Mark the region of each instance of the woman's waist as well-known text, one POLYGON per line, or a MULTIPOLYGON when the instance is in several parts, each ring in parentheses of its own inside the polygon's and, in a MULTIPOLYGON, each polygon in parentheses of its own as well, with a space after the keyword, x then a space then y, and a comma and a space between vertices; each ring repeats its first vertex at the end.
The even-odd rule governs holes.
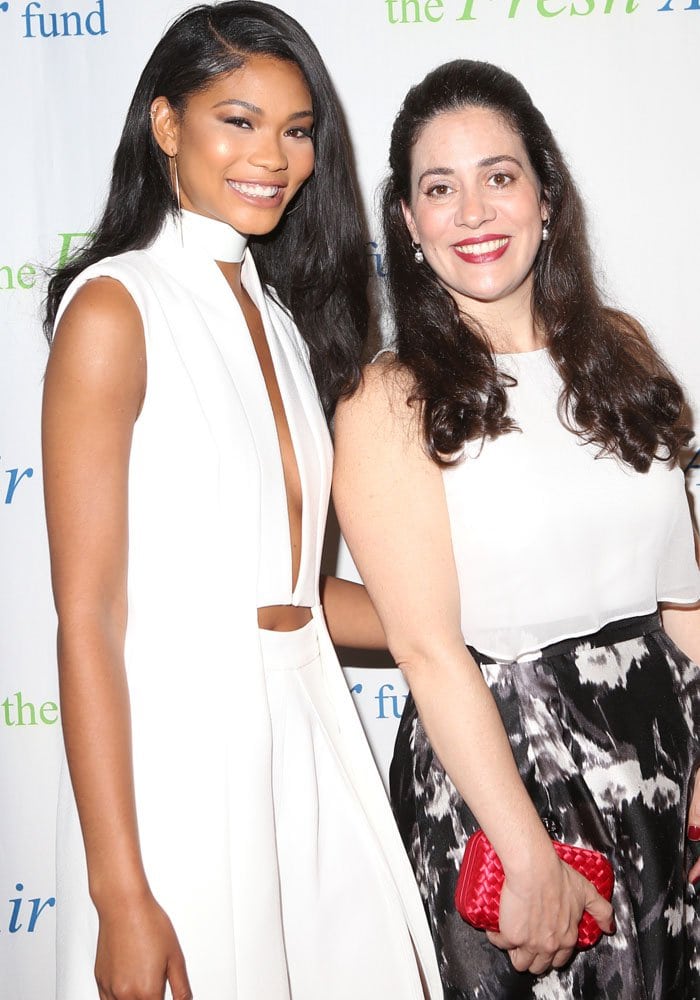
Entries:
POLYGON ((258 627, 263 630, 275 632, 292 632, 304 627, 307 623, 311 621, 312 615, 311 605, 298 605, 297 604, 277 604, 258 607, 257 613, 258 627))
POLYGON ((526 663, 538 659, 565 654, 580 645, 586 643, 595 648, 613 645, 658 630, 661 626, 657 605, 654 601, 650 606, 579 616, 562 621, 542 623, 534 626, 464 629, 466 644, 478 662, 526 663))

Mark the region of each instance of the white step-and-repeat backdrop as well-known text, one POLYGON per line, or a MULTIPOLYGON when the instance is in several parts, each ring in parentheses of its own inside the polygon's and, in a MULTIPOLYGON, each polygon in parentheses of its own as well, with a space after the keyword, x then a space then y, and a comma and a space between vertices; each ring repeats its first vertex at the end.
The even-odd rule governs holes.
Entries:
MULTIPOLYGON (((60 732, 54 646, 54 625, 42 504, 39 427, 41 385, 47 350, 38 323, 44 284, 42 264, 64 260, 91 225, 106 190, 111 158, 137 76, 165 25, 189 4, 172 0, 12 0, 0 3, 0 100, 2 127, 0 262, 0 1000, 52 1000, 56 908, 53 854, 55 793, 60 732)), ((347 112, 356 151, 360 179, 369 208, 384 171, 390 125, 406 89, 437 64, 456 57, 484 58, 504 66, 522 79, 554 128, 586 197, 599 274, 610 301, 634 312, 652 333, 696 402, 700 403, 700 356, 697 352, 700 212, 697 102, 700 91, 700 0, 285 0, 284 7, 308 28, 328 63, 347 112)), ((384 772, 406 690, 397 671, 352 668, 347 677, 384 772)), ((383 274, 381 239, 375 227, 369 248, 378 282, 383 274)), ((700 489, 700 456, 688 459, 688 487, 700 489)), ((340 572, 353 573, 346 554, 340 553, 340 572)))

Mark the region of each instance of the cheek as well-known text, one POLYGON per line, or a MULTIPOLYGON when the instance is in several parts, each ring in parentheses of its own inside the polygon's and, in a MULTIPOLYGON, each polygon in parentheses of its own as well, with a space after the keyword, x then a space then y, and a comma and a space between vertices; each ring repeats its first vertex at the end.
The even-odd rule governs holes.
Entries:
POLYGON ((220 129, 213 130, 202 136, 201 141, 201 152, 215 166, 224 166, 234 163, 243 155, 245 148, 245 140, 228 128, 224 130, 220 129))
POLYGON ((230 136, 217 129, 190 129, 187 135, 183 137, 181 145, 181 155, 192 164, 206 169, 207 165, 215 166, 224 160, 231 160, 235 145, 230 136))
POLYGON ((232 156, 241 145, 241 141, 234 129, 222 122, 216 122, 209 121, 192 123, 182 134, 182 143, 191 155, 198 154, 204 159, 216 159, 223 156, 232 156))
POLYGON ((298 149, 295 154, 294 161, 299 184, 303 183, 310 177, 314 170, 315 166, 315 152, 312 145, 307 148, 298 149))
POLYGON ((212 158, 224 160, 233 160, 236 156, 236 143, 230 139, 224 137, 220 137, 211 143, 211 152, 212 158))
POLYGON ((420 203, 413 212, 414 226, 420 243, 438 240, 450 223, 450 211, 446 206, 432 205, 425 203, 420 203))
POLYGON ((539 200, 534 193, 532 198, 514 207, 513 210, 523 227, 530 227, 534 231, 541 229, 542 225, 541 209, 539 200))

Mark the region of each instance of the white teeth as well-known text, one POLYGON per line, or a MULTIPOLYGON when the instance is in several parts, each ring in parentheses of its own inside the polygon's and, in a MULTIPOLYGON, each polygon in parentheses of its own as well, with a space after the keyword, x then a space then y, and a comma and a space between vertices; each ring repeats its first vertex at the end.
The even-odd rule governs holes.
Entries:
POLYGON ((247 183, 232 181, 228 183, 235 189, 246 195, 254 197, 268 198, 275 197, 280 190, 279 186, 271 185, 264 185, 252 183, 247 183))
POLYGON ((458 251, 463 254, 472 255, 480 255, 492 252, 506 245, 508 238, 502 238, 481 243, 459 246, 458 251))

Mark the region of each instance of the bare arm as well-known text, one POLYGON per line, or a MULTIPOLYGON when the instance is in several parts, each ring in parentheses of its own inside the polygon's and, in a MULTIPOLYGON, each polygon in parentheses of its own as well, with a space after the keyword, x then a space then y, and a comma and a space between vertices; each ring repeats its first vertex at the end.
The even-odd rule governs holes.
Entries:
POLYGON ((661 605, 661 616, 663 628, 676 645, 694 662, 700 663, 700 606, 696 605, 687 607, 676 605, 661 605))
MULTIPOLYGON (((700 664, 700 606, 685 607, 668 605, 662 605, 661 612, 663 628, 676 645, 693 661, 700 664)), ((695 776, 693 787, 689 793, 688 827, 696 828, 691 831, 693 840, 699 840, 700 824, 700 769, 695 776)), ((700 877, 700 859, 693 864, 689 873, 689 880, 692 882, 700 877)))
POLYGON ((605 929, 610 925, 611 909, 588 883, 559 862, 519 776, 498 710, 475 662, 466 649, 461 632, 459 592, 442 477, 421 447, 418 421, 406 402, 407 393, 402 377, 379 364, 368 368, 363 386, 352 399, 340 405, 336 418, 336 464, 334 498, 340 525, 386 631, 390 651, 406 677, 433 749, 500 855, 507 876, 501 911, 501 936, 492 938, 499 946, 511 948, 515 967, 537 971, 569 959, 582 909, 589 907, 605 929))
POLYGON ((365 587, 354 582, 334 577, 321 577, 321 601, 331 637, 335 645, 359 649, 388 649, 384 629, 365 587))
POLYGON ((177 999, 190 997, 181 953, 169 921, 150 894, 140 855, 133 787, 129 701, 123 657, 126 622, 127 522, 127 480, 132 431, 145 392, 146 366, 142 324, 136 305, 122 286, 109 279, 95 279, 79 291, 63 317, 56 334, 46 374, 42 426, 45 493, 54 594, 58 615, 58 653, 62 719, 66 750, 86 851, 90 892, 101 920, 96 969, 100 989, 110 997, 132 996, 131 988, 147 999, 162 997, 167 978, 177 999))

